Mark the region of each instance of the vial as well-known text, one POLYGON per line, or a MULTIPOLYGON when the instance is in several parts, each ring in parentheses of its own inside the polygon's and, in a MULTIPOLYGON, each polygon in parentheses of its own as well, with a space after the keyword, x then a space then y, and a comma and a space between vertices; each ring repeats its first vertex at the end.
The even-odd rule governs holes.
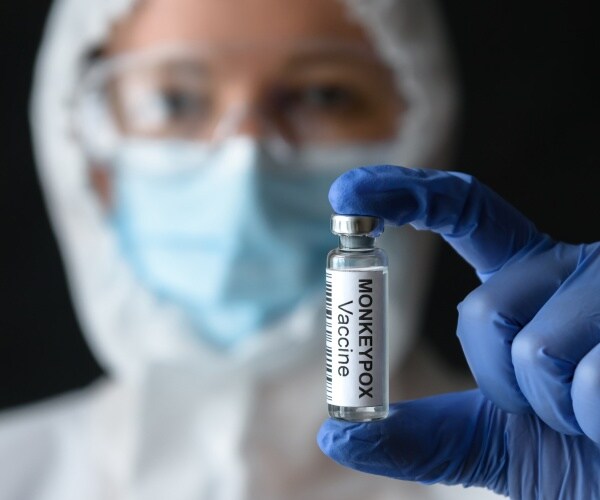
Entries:
POLYGON ((326 280, 326 390, 329 415, 334 418, 357 422, 376 420, 387 417, 389 409, 389 395, 387 333, 388 257, 382 249, 375 247, 375 240, 383 231, 383 220, 375 217, 333 214, 331 218, 331 231, 339 237, 339 247, 330 251, 327 257, 326 280))

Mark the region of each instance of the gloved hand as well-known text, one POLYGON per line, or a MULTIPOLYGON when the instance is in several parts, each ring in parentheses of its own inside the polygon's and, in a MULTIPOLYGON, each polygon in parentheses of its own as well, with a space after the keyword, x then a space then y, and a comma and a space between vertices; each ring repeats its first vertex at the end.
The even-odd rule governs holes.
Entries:
POLYGON ((386 420, 359 424, 329 420, 322 426, 317 439, 322 450, 340 464, 363 471, 407 480, 483 486, 513 498, 566 499, 600 499, 600 243, 574 245, 553 241, 499 196, 467 174, 382 166, 351 170, 337 179, 330 189, 330 201, 336 213, 382 216, 388 224, 407 224, 439 233, 476 271, 482 282, 459 306, 458 336, 479 389, 395 404, 386 420))

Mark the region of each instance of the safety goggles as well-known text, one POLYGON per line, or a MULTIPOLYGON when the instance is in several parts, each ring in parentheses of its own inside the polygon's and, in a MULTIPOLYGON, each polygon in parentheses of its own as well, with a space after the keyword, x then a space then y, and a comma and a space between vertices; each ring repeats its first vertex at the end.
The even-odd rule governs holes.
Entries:
POLYGON ((393 77, 374 54, 361 45, 319 42, 292 47, 261 47, 231 46, 171 45, 99 60, 92 63, 85 73, 77 93, 74 110, 74 129, 91 156, 108 157, 120 140, 129 138, 190 140, 213 144, 237 134, 247 134, 283 143, 291 147, 332 145, 381 139, 377 134, 378 125, 398 122, 399 106, 390 105, 395 92, 393 77))

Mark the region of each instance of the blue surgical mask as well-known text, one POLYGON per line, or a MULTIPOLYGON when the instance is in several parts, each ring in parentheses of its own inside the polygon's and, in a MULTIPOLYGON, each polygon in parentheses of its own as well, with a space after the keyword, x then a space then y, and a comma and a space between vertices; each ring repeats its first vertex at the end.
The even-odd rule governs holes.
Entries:
POLYGON ((217 146, 171 141, 131 141, 122 145, 114 160, 114 202, 113 221, 126 258, 143 284, 164 300, 178 305, 190 320, 199 336, 216 346, 227 348, 268 327, 322 287, 323 268, 327 251, 336 244, 329 230, 330 207, 327 198, 328 188, 343 168, 308 169, 290 162, 278 161, 259 143, 248 138, 232 138, 217 146))

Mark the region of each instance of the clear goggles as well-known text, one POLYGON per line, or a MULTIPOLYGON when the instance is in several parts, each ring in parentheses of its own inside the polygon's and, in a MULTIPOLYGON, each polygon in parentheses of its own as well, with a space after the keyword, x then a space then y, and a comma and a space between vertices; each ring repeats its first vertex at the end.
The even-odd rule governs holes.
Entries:
POLYGON ((88 154, 98 158, 108 158, 122 139, 175 139, 213 144, 235 135, 251 135, 285 144, 290 147, 328 146, 385 139, 386 126, 388 137, 395 134, 401 109, 392 72, 369 50, 359 45, 321 42, 294 48, 293 57, 281 58, 284 48, 174 45, 93 61, 85 73, 76 95, 74 110, 74 131, 88 154))

